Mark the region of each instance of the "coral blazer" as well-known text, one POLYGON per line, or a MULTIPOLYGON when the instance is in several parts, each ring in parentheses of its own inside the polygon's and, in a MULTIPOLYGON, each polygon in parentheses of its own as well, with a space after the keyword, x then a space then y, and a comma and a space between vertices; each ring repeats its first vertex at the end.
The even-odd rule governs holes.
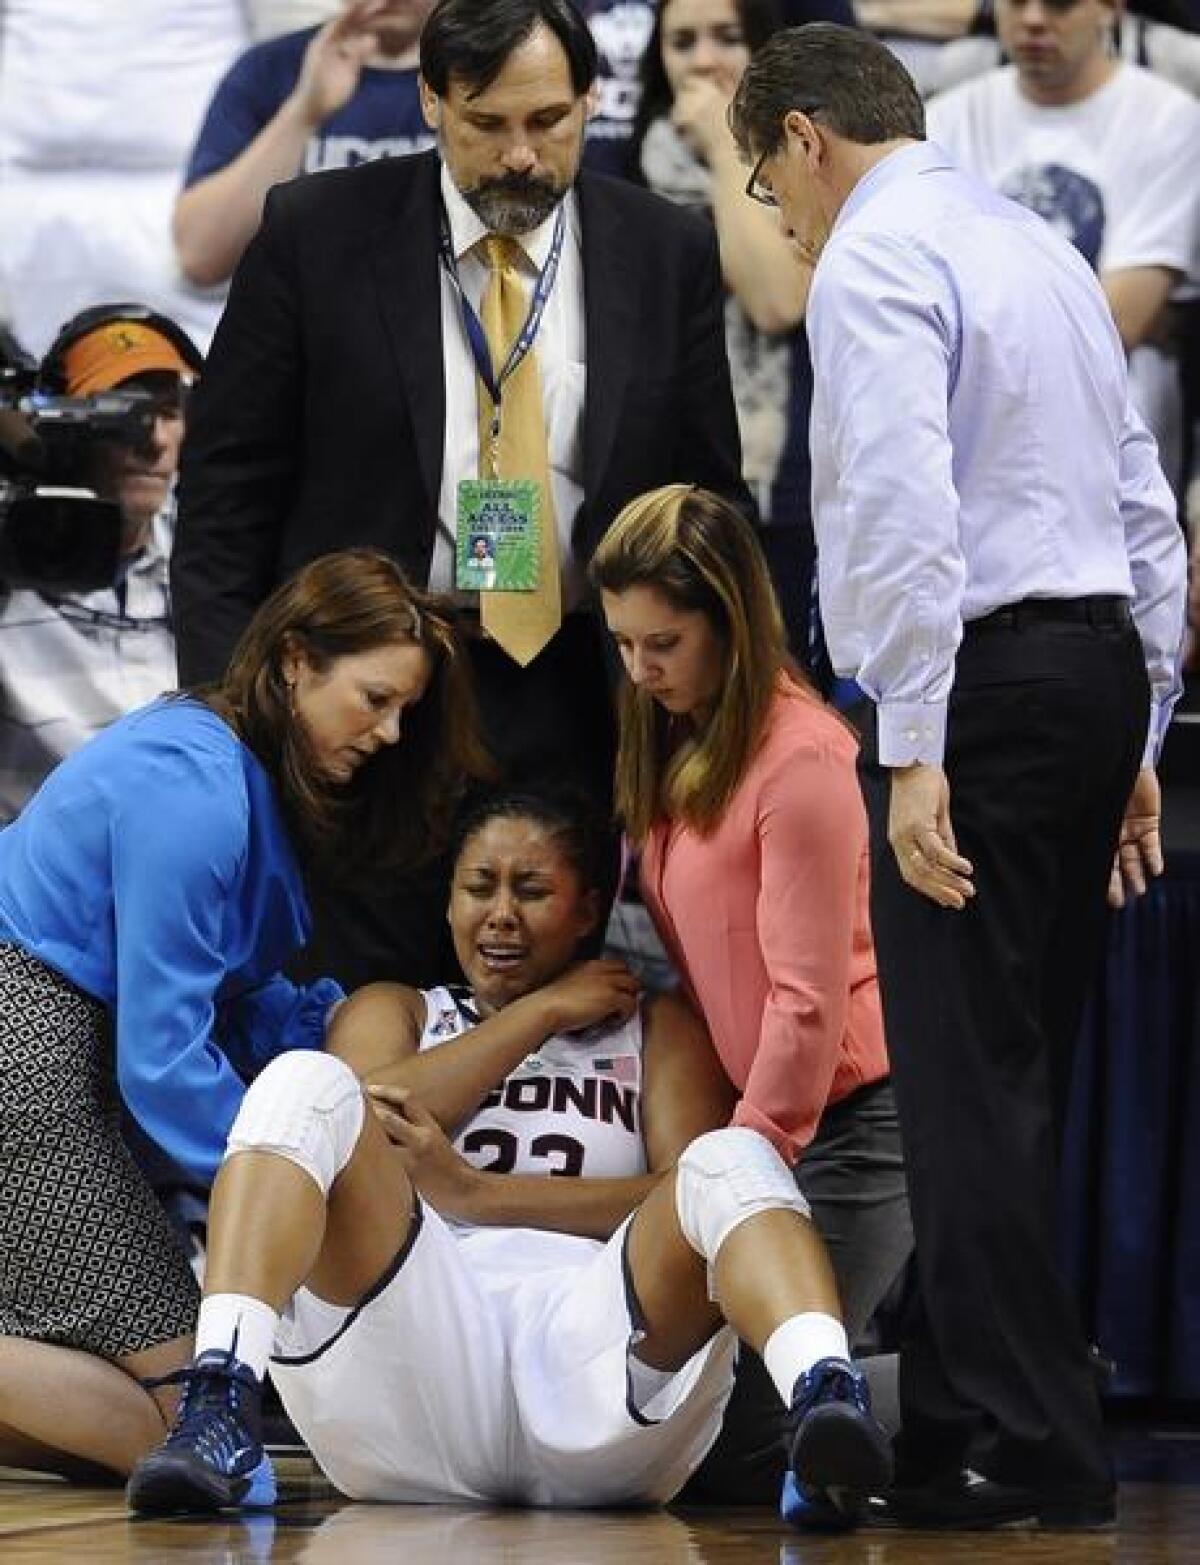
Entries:
POLYGON ((716 828, 705 836, 682 822, 661 823, 650 832, 642 853, 642 895, 671 957, 704 1017, 727 1073, 742 1095, 733 1119, 767 1136, 790 1164, 813 1138, 825 1106, 889 1075, 873 943, 868 918, 869 877, 866 816, 856 773, 856 742, 840 719, 785 676, 774 698, 764 738, 716 828))

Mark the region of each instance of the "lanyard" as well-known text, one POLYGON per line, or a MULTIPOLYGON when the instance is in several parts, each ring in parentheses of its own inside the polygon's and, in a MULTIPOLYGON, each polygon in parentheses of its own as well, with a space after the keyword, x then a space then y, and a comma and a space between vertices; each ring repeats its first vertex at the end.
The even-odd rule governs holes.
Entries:
POLYGON ((463 290, 453 249, 448 222, 444 209, 441 213, 439 239, 442 263, 460 298, 465 331, 477 371, 487 390, 493 406, 491 437, 494 444, 499 438, 503 387, 533 346, 556 276, 564 242, 565 224, 564 206, 560 203, 547 262, 538 275, 525 321, 499 373, 495 374, 485 330, 478 314, 463 290))

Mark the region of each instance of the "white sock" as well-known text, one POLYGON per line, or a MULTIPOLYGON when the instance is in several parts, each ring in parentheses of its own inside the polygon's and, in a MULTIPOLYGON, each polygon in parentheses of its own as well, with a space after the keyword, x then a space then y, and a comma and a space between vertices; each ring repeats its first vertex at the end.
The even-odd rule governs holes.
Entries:
POLYGON ((237 1360, 248 1367, 260 1381, 263 1377, 272 1351, 279 1314, 268 1304, 251 1296, 235 1293, 219 1293, 202 1298, 197 1324, 195 1353, 197 1357, 208 1351, 232 1352, 237 1360))
POLYGON ((831 1357, 850 1360, 850 1350, 844 1326, 839 1320, 825 1313, 812 1311, 800 1313, 788 1318, 771 1334, 762 1351, 762 1359, 785 1405, 789 1407, 797 1378, 822 1359, 831 1357))

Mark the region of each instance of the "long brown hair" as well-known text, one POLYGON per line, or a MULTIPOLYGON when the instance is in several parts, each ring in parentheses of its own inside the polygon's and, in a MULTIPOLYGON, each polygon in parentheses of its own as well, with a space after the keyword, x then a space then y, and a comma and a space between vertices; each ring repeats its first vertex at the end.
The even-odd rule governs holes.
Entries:
POLYGON ((285 814, 310 866, 339 881, 370 871, 395 873, 443 850, 466 782, 493 776, 494 769, 481 740, 469 671, 445 600, 412 588, 393 559, 374 549, 353 548, 321 556, 280 586, 259 608, 237 645, 223 680, 192 692, 226 719, 275 780, 285 814), (433 668, 424 696, 406 714, 402 739, 381 749, 342 787, 324 780, 303 727, 293 717, 284 669, 285 652, 299 648, 317 671, 325 671, 338 659, 398 643, 410 643, 426 650, 433 668))
POLYGON ((764 732, 769 709, 782 672, 807 689, 788 652, 783 622, 766 563, 749 523, 732 505, 711 492, 680 483, 653 490, 627 504, 603 538, 590 565, 590 580, 598 589, 618 594, 638 585, 654 588, 676 609, 704 612, 720 639, 725 653, 725 675, 712 712, 700 728, 671 716, 647 693, 625 678, 618 697, 619 733, 616 775, 616 808, 630 837, 640 842, 658 820, 678 817, 702 833, 712 830, 742 779, 764 732))

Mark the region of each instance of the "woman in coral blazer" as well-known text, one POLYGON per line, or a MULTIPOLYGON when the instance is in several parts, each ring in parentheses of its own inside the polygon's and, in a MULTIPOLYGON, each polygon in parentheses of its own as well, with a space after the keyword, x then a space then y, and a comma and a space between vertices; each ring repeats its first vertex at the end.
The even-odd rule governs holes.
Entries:
MULTIPOLYGON (((671 485, 628 504, 599 546, 590 570, 627 675, 621 693, 616 799, 627 833, 640 852, 642 895, 683 984, 706 1019, 713 1043, 740 1097, 733 1119, 767 1136, 794 1169, 832 1254, 851 1342, 858 1338, 911 1251, 911 1232, 868 913, 867 823, 856 774, 856 742, 846 723, 822 703, 792 662, 765 562, 748 522, 719 496, 687 485, 671 485)), ((750 1396, 755 1365, 708 1468, 709 1494, 749 1498, 776 1482, 776 1465, 770 1457, 769 1399, 750 1396)))

